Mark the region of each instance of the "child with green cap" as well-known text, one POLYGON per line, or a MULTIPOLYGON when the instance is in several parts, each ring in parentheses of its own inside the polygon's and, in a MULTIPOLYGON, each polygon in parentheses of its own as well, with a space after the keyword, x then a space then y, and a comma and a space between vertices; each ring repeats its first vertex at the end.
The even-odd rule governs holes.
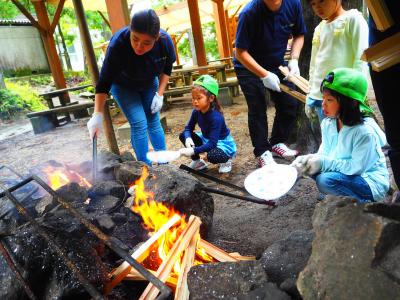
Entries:
POLYGON ((191 115, 190 119, 185 127, 184 131, 180 134, 179 138, 186 148, 179 149, 181 155, 192 157, 192 161, 189 166, 193 169, 197 170, 206 169, 207 163, 198 155, 201 153, 206 153, 208 162, 215 164, 219 164, 219 173, 230 173, 232 166, 232 159, 236 154, 236 144, 226 124, 223 116, 221 107, 217 99, 219 87, 217 81, 209 75, 202 75, 193 83, 192 92, 192 103, 194 108, 191 115), (194 132, 196 124, 200 127, 201 132, 194 132))
POLYGON ((370 116, 373 112, 366 100, 368 85, 367 80, 364 74, 356 70, 348 68, 337 68, 327 74, 321 84, 321 92, 323 96, 322 107, 326 117, 321 124, 322 142, 317 153, 301 156, 295 159, 292 165, 296 167, 300 174, 311 175, 316 181, 320 193, 353 197, 360 203, 374 201, 382 201, 389 189, 389 177, 385 158, 381 149, 386 143, 385 134, 370 116))

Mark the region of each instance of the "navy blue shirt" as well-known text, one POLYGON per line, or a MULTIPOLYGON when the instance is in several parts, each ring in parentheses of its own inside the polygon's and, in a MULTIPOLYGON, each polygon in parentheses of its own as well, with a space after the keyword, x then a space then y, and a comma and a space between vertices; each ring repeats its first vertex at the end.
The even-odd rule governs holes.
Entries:
POLYGON ((132 48, 130 41, 130 31, 129 27, 125 27, 114 34, 110 41, 100 74, 99 81, 96 87, 96 93, 108 93, 113 82, 129 88, 142 87, 146 88, 154 82, 154 78, 163 73, 170 76, 172 70, 172 66, 176 59, 175 52, 172 40, 166 31, 160 29, 160 37, 155 43, 153 48, 148 52, 142 55, 137 55, 132 48))
POLYGON ((370 46, 371 46, 395 34, 396 33, 400 32, 400 0, 387 0, 383 2, 385 2, 395 24, 386 30, 382 32, 377 29, 374 21, 370 13, 369 17, 369 42, 370 46))
POLYGON ((197 123, 201 130, 202 134, 208 141, 208 142, 198 147, 195 147, 194 150, 195 154, 206 152, 216 148, 218 140, 224 139, 230 134, 230 130, 227 127, 223 115, 218 111, 214 109, 209 109, 204 115, 201 111, 193 110, 189 121, 185 127, 184 134, 185 139, 191 137, 191 133, 195 131, 194 130, 197 123))
MULTIPOLYGON (((289 38, 293 36, 305 35, 306 31, 300 0, 282 0, 282 4, 278 11, 272 12, 262 0, 253 0, 247 4, 239 15, 239 18, 236 35, 235 47, 241 49, 247 50, 257 63, 266 69, 276 69, 283 64, 285 51, 286 51, 289 38)), ((235 57, 234 62, 234 66, 238 68, 245 68, 235 57)))

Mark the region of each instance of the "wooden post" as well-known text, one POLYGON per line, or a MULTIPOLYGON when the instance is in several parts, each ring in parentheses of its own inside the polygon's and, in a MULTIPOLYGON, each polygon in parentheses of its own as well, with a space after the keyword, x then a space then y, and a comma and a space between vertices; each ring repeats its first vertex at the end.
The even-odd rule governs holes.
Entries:
MULTIPOLYGON (((55 84, 57 89, 61 89, 66 88, 66 84, 64 75, 62 70, 62 66, 59 58, 57 52, 56 47, 53 36, 53 33, 50 22, 47 12, 44 0, 32 0, 33 5, 38 19, 38 23, 42 30, 40 30, 41 35, 49 64, 51 72, 53 76, 55 84)), ((63 102, 67 103, 71 102, 67 93, 63 97, 63 102)))
POLYGON ((171 37, 174 47, 176 58, 176 64, 179 65, 180 65, 180 61, 179 57, 178 48, 177 42, 176 35, 172 34, 174 35, 171 35, 171 37))
POLYGON ((130 23, 129 11, 128 10, 127 0, 105 0, 106 5, 107 7, 107 11, 111 27, 111 31, 114 33, 120 29, 126 26, 130 23))
POLYGON ((193 36, 194 39, 195 49, 197 59, 197 63, 200 67, 201 66, 207 65, 207 61, 206 57, 203 37, 202 33, 198 2, 197 0, 188 0, 188 5, 190 17, 193 36))
MULTIPOLYGON (((86 20, 82 3, 82 0, 73 0, 74 7, 77 18, 79 28, 85 54, 86 61, 88 65, 89 71, 93 81, 93 85, 96 85, 99 79, 99 72, 93 47, 90 37, 90 35, 86 20)), ((104 111, 104 130, 107 140, 110 151, 116 154, 119 154, 119 151, 114 131, 112 126, 112 122, 107 102, 106 101, 104 111)))
POLYGON ((227 22, 225 14, 224 6, 223 2, 225 1, 223 0, 213 0, 213 6, 215 23, 216 29, 218 46, 221 59, 222 58, 230 57, 229 44, 227 29, 227 22))

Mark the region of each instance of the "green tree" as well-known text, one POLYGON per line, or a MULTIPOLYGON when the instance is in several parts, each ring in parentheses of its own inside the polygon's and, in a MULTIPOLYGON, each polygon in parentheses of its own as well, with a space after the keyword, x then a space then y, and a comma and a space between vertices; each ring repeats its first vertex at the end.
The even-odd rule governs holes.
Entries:
MULTIPOLYGON (((17 16, 21 14, 21 13, 17 7, 9 0, 0 0, 0 18, 3 19, 13 19, 17 16)), ((20 0, 20 2, 27 10, 31 12, 34 11, 33 7, 30 1, 31 0, 20 0)))

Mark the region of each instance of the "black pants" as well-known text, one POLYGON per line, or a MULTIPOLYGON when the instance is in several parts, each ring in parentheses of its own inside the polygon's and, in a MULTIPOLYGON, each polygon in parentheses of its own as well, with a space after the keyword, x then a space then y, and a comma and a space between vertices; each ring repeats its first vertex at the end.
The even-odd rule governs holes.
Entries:
POLYGON ((376 98, 377 103, 384 120, 385 131, 388 143, 390 147, 388 154, 390 160, 393 173, 396 184, 400 189, 400 128, 399 111, 398 86, 399 82, 398 77, 400 73, 400 63, 380 72, 377 72, 370 70, 371 77, 376 98))
MULTIPOLYGON (((208 152, 207 153, 207 158, 210 163, 216 164, 220 163, 224 163, 228 161, 230 157, 221 149, 216 147, 217 148, 212 149, 208 152)), ((201 139, 196 133, 192 132, 191 137, 196 147, 203 145, 203 141, 201 139)), ((183 132, 179 135, 180 142, 181 141, 185 146, 185 138, 183 132)), ((191 157, 193 161, 194 160, 197 160, 201 157, 197 154, 196 154, 191 157)))
MULTIPOLYGON (((246 100, 248 108, 248 125, 251 139, 254 150, 254 154, 257 158, 267 150, 271 150, 272 145, 280 143, 286 142, 295 124, 298 104, 298 101, 286 93, 270 91, 271 97, 275 104, 276 113, 274 121, 270 140, 268 140, 267 105, 266 100, 266 89, 260 79, 246 69, 238 68, 234 68, 241 88, 246 100)), ((279 76, 282 82, 283 76, 280 75, 280 71, 276 70, 272 70, 275 74, 279 76)), ((295 86, 285 80, 284 84, 292 88, 295 86)))

